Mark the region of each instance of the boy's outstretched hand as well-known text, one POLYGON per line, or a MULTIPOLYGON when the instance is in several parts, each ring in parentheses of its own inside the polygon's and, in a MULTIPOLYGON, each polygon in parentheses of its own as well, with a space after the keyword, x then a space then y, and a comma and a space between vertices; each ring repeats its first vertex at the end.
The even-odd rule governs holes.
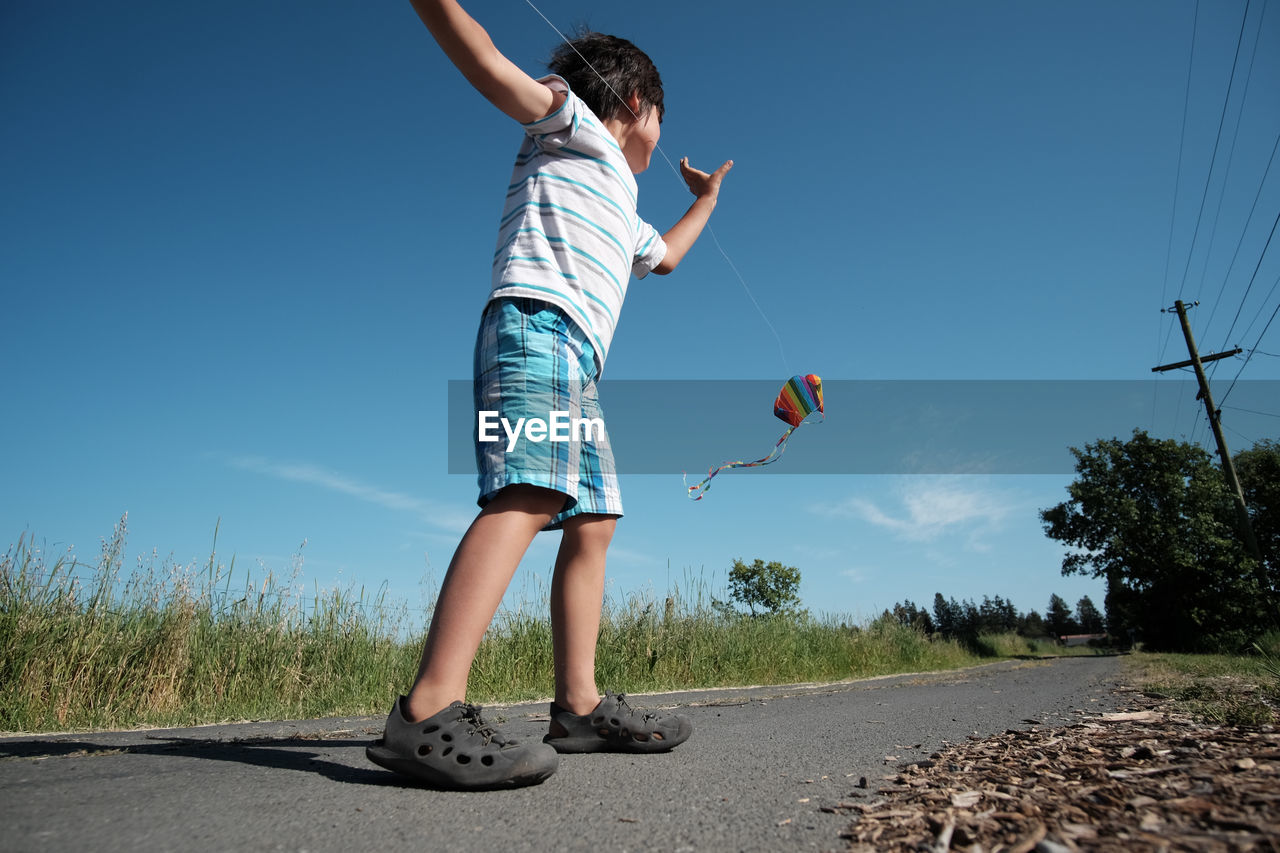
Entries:
POLYGON ((668 249, 661 263, 654 268, 653 272, 664 275, 672 271, 684 257, 704 228, 717 202, 720 186, 724 177, 733 165, 733 161, 727 161, 714 172, 709 174, 690 166, 687 157, 680 160, 680 174, 696 198, 686 213, 663 237, 668 249))
POLYGON ((680 159, 680 173, 692 193, 698 198, 709 197, 713 200, 717 198, 720 185, 725 175, 733 166, 733 160, 727 161, 713 173, 709 174, 690 166, 688 156, 680 159))

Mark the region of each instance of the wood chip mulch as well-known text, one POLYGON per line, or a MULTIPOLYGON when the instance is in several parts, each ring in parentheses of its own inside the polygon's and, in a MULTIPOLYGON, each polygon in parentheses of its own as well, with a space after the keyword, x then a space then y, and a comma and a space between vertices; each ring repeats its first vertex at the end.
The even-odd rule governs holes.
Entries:
POLYGON ((1280 851, 1280 735, 1272 725, 1253 730, 1199 723, 1137 699, 1136 710, 1091 716, 1070 727, 1011 730, 990 738, 948 745, 925 761, 900 768, 870 802, 845 801, 823 810, 853 815, 854 821, 843 835, 853 851, 939 851, 1063 853, 1067 851, 1280 851))

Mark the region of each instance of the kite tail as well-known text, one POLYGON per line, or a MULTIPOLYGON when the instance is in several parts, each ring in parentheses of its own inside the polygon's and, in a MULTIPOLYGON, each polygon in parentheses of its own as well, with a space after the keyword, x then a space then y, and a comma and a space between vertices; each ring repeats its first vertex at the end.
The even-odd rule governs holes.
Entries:
POLYGON ((695 485, 687 485, 687 473, 684 478, 688 494, 691 500, 701 500, 710 487, 711 480, 722 471, 734 468, 756 467, 769 464, 780 458, 786 448, 786 443, 789 437, 797 427, 793 426, 787 429, 777 442, 773 450, 765 457, 751 461, 740 461, 728 462, 714 469, 710 469, 708 475, 695 485))

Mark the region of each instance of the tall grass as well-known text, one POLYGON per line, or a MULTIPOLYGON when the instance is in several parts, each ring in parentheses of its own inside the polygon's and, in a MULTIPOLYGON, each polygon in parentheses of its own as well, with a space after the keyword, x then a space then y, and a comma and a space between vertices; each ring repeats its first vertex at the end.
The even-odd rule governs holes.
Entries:
MULTIPOLYGON (((845 679, 893 673, 962 667, 979 661, 979 657, 953 641, 933 640, 892 620, 876 620, 863 628, 805 613, 751 618, 716 608, 704 581, 688 578, 685 585, 661 599, 639 591, 620 598, 606 595, 597 645, 597 682, 610 689, 637 692, 703 687, 845 679)), ((551 632, 544 608, 502 613, 484 639, 472 669, 471 689, 477 701, 521 699, 550 695, 553 690, 551 632)))
POLYGON ((201 723, 229 719, 303 717, 372 711, 384 705, 417 659, 408 646, 394 639, 405 612, 387 607, 382 597, 338 591, 319 592, 311 601, 269 573, 257 581, 247 577, 238 595, 230 595, 232 569, 212 558, 203 571, 154 561, 122 578, 126 522, 122 519, 88 578, 81 575, 88 568, 67 554, 52 561, 25 536, 0 558, 0 730, 19 731, 201 723))
MULTIPOLYGON (((85 565, 69 554, 52 559, 25 536, 0 557, 0 731, 33 731, 194 724, 226 720, 299 718, 382 712, 408 686, 416 670, 425 619, 410 621, 406 606, 389 604, 384 594, 334 590, 302 595, 300 556, 287 579, 266 572, 256 579, 218 561, 215 545, 206 566, 182 566, 154 559, 126 574, 122 570, 127 520, 122 519, 94 565, 85 565)), ((701 687, 841 679, 970 665, 981 658, 956 642, 934 640, 884 617, 862 626, 801 614, 752 618, 717 608, 704 581, 686 577, 684 586, 660 597, 644 592, 606 596, 598 645, 598 683, 604 688, 632 692, 701 687)), ((487 703, 547 697, 553 693, 551 633, 545 592, 535 591, 513 609, 502 610, 484 639, 472 669, 470 700, 487 703)), ((1010 641, 990 641, 985 653, 996 656, 1026 653, 1010 641)))

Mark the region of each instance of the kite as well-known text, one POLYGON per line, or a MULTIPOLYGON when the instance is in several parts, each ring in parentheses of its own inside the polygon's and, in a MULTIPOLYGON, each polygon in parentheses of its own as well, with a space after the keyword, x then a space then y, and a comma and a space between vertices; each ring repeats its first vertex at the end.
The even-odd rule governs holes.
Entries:
POLYGON ((685 485, 691 500, 701 500, 710 487, 710 481, 723 470, 742 467, 755 467, 769 464, 777 460, 785 450, 787 440, 794 430, 811 419, 816 412, 819 420, 825 420, 821 379, 816 374, 794 376, 785 383, 774 403, 774 416, 788 423, 789 427, 778 440, 772 452, 765 457, 752 461, 733 461, 709 470, 708 476, 693 486, 685 485))

